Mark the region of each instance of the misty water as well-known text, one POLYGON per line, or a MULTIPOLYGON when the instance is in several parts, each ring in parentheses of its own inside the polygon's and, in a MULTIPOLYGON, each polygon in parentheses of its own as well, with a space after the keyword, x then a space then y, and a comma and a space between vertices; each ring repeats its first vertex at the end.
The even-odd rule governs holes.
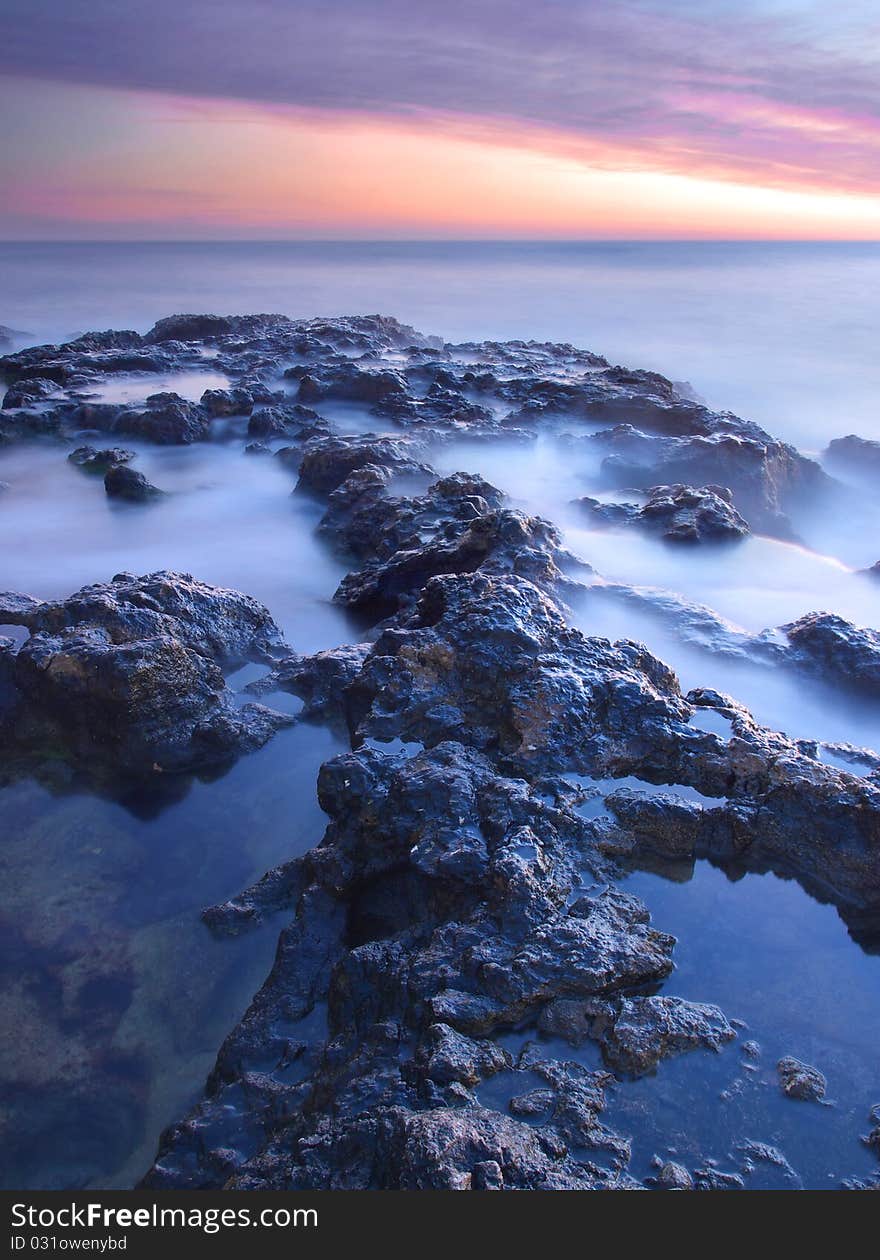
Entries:
MULTIPOLYGON (((0 1061, 4 1185, 130 1185, 149 1167, 159 1134, 199 1093, 217 1050, 270 968, 279 922, 241 939, 219 942, 200 924, 199 909, 233 894, 275 863, 318 842, 325 823, 314 795, 318 766, 341 747, 323 728, 297 725, 214 781, 183 781, 175 799, 116 802, 97 797, 82 786, 3 781, 0 812, 10 822, 0 848, 4 879, 3 1027, 0 1061)), ((568 341, 689 383, 714 406, 731 408, 812 453, 847 432, 880 438, 880 361, 876 355, 880 247, 864 245, 411 245, 0 245, 0 322, 20 331, 18 345, 64 339, 90 328, 146 328, 175 311, 280 311, 296 316, 382 311, 452 340, 517 337, 568 341)), ((814 901, 796 882, 697 867, 631 872, 626 886, 646 900, 657 926, 678 936, 677 969, 662 991, 720 1004, 763 1048, 749 1072, 736 1043, 716 1057, 699 1053, 662 1065, 656 1077, 616 1087, 608 1118, 634 1137, 633 1171, 642 1176, 676 1132, 681 1159, 709 1153, 727 1166, 732 1145, 744 1137, 778 1144, 809 1186, 869 1171, 872 1157, 857 1140, 880 1093, 876 1051, 880 1021, 880 958, 853 942, 835 911, 814 901), (775 1082, 775 1058, 790 1052, 817 1064, 827 1074, 833 1107, 811 1107, 782 1100, 775 1082)), ((640 639, 677 670, 684 689, 706 685, 731 694, 767 725, 796 737, 880 749, 880 710, 818 682, 726 658, 682 638, 655 592, 704 605, 742 632, 755 633, 823 608, 880 628, 880 587, 858 571, 880 559, 880 509, 867 486, 852 483, 844 500, 796 519, 798 545, 755 535, 737 547, 696 554, 629 532, 591 528, 574 499, 604 494, 582 427, 561 426, 536 444, 438 443, 429 458, 438 469, 478 471, 522 506, 559 524, 569 549, 592 568, 570 616, 586 633, 640 639)), ((294 478, 277 459, 245 453, 245 421, 217 421, 211 443, 163 448, 126 440, 139 470, 167 496, 149 509, 109 501, 96 479, 39 443, 2 450, 0 587, 55 598, 119 572, 171 568, 250 593, 268 606, 295 650, 307 652, 354 640, 359 634, 330 599, 345 569, 314 534, 322 507, 293 491, 294 478)), ((129 402, 166 388, 193 398, 226 382, 206 358, 203 373, 108 379, 98 397, 129 402)), ((346 432, 382 429, 365 409, 338 404, 322 411, 346 432)))

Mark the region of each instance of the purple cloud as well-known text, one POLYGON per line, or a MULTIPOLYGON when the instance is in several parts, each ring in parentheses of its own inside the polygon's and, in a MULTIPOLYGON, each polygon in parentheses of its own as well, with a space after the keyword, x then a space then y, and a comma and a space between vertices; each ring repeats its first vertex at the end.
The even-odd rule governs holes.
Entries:
POLYGON ((438 113, 560 133, 595 159, 598 145, 671 169, 750 179, 874 190, 880 189, 880 82, 876 8, 854 0, 841 18, 816 0, 622 0, 558 0, 537 4, 514 0, 383 0, 125 0, 6 0, 0 73, 279 105, 404 116, 438 113))

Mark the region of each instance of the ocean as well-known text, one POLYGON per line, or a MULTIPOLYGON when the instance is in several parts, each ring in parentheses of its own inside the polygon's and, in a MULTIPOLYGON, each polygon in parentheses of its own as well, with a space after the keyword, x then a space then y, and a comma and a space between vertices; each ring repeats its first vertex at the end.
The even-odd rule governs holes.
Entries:
POLYGON ((877 329, 880 318, 880 243, 658 242, 569 243, 477 242, 213 242, 203 243, 0 243, 0 323, 26 332, 28 342, 60 341, 86 330, 109 327, 145 330, 158 318, 181 311, 228 313, 277 312, 298 316, 381 312, 451 340, 519 338, 570 342, 597 351, 613 361, 658 371, 676 380, 688 380, 713 407, 734 410, 810 451, 849 431, 878 437, 880 381, 877 329))
MULTIPOLYGON (((284 912, 241 940, 214 939, 199 914, 320 841, 326 821, 314 789, 320 764, 346 748, 338 733, 300 723, 216 779, 196 777, 158 799, 118 799, 70 777, 0 774, 0 813, 7 824, 0 854, 5 890, 0 961, 0 1096, 5 1122, 0 1187, 69 1189, 130 1186, 150 1168, 162 1130, 198 1100, 221 1043, 270 969, 284 912)), ((880 245, 733 243, 508 244, 504 243, 0 244, 0 323, 17 330, 16 348, 103 328, 146 329, 171 312, 281 312, 297 317, 380 311, 450 340, 521 338, 570 342, 690 384, 713 407, 735 411, 811 453, 847 432, 879 438, 880 245)), ((702 859, 686 871, 634 870, 625 884, 680 942, 664 993, 719 1004, 763 1049, 760 1070, 737 1053, 683 1056, 652 1076, 611 1089, 607 1119, 632 1135, 634 1175, 651 1175, 654 1157, 729 1162, 746 1141, 769 1134, 812 1189, 873 1172, 877 1159, 859 1140, 876 1097, 876 1048, 880 1030, 880 955, 855 941, 834 908, 778 874, 723 870, 702 859), (823 1067, 835 1107, 791 1103, 769 1084, 777 1057, 790 1053, 823 1067)), ((125 438, 146 477, 168 493, 150 508, 114 503, 53 442, 12 442, 0 452, 0 588, 56 599, 123 570, 175 569, 254 595, 272 611, 292 647, 303 654, 354 641, 362 632, 331 599, 347 567, 316 532, 323 505, 292 491, 294 477, 279 459, 244 457, 246 420, 214 423, 211 440, 178 447, 125 438)), ((512 504, 556 522, 567 547, 608 581, 701 604, 752 634, 826 607, 862 625, 880 627, 880 586, 860 571, 880 559, 880 514, 873 486, 856 478, 830 505, 807 505, 793 520, 799 543, 753 535, 734 548, 681 549, 635 531, 594 530, 572 501, 603 490, 598 457, 550 432, 530 443, 441 441, 427 455, 434 469, 477 471, 509 494, 512 504)), ((676 670, 684 690, 701 685, 734 695, 765 725, 798 738, 880 749, 880 712, 875 701, 796 674, 707 653, 640 603, 573 599, 568 615, 585 634, 640 640, 676 670)), ((230 383, 207 357, 202 371, 104 379, 97 400, 134 402, 159 388, 190 398, 230 383)), ((326 414, 342 429, 357 432, 383 424, 367 407, 347 403, 326 414)), ((238 692, 253 678, 248 665, 226 680, 238 692)), ((775 1164, 752 1184, 774 1186, 782 1175, 775 1164)))

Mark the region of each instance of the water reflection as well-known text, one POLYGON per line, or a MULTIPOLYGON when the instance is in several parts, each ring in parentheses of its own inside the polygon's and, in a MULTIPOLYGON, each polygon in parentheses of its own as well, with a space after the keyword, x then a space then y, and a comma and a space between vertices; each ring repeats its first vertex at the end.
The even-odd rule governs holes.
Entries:
POLYGON ((0 1182, 5 1186, 129 1186, 149 1167, 161 1129, 181 1114, 198 1095, 222 1041, 269 970, 277 936, 277 922, 234 941, 216 941, 198 919, 204 905, 227 898, 269 868, 318 842, 326 822, 314 797, 318 767, 343 748, 326 729, 302 725, 279 733, 267 746, 212 783, 188 782, 179 800, 162 810, 132 812, 121 804, 77 790, 55 795, 29 778, 0 788, 0 809, 8 824, 0 859, 4 887, 0 1096, 3 1114, 0 1182))

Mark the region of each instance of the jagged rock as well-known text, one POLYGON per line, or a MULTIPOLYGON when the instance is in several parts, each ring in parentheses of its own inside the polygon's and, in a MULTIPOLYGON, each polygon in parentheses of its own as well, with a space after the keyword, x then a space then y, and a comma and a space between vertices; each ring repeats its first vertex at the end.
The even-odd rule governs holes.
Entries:
POLYGON ((152 501, 162 496, 164 492, 152 485, 143 474, 122 464, 113 464, 107 471, 104 477, 104 485, 108 497, 121 499, 131 502, 142 503, 152 501))
POLYGON ((254 399, 249 390, 239 387, 229 389, 211 389, 204 392, 200 400, 200 404, 211 418, 245 415, 250 415, 254 405, 254 399))
POLYGON ((598 771, 612 745, 620 758, 630 744, 634 756, 650 742, 653 729, 688 714, 673 674, 639 645, 586 638, 567 626, 557 606, 532 583, 511 575, 499 577, 480 573, 433 578, 427 583, 415 608, 402 624, 381 634, 350 693, 353 718, 361 714, 356 730, 380 738, 420 739, 428 743, 465 736, 469 744, 501 756, 510 764, 535 773, 570 768, 598 771))
POLYGON ((490 513, 454 524, 447 522, 441 527, 439 521, 433 540, 424 542, 424 527, 421 539, 412 538, 413 546, 404 545, 385 559, 378 558, 345 577, 334 595, 335 601, 357 611, 369 613, 376 620, 389 616, 404 604, 412 601, 431 577, 447 574, 470 573, 477 569, 488 572, 514 572, 530 578, 541 586, 552 587, 563 579, 553 557, 562 550, 559 533, 547 522, 510 510, 490 513))
MULTIPOLYGON (((330 819, 323 840, 204 915, 214 932, 238 933, 280 908, 287 916, 271 974, 221 1048, 203 1101, 164 1136, 150 1186, 246 1188, 639 1188, 625 1173, 629 1145, 600 1122, 608 1074, 550 1057, 544 1042, 515 1054, 501 1046, 534 1028, 577 1044, 593 1038, 620 1073, 650 1072, 664 1055, 728 1041, 733 1029, 718 1009, 649 994, 671 972, 673 940, 651 924, 645 906, 615 885, 620 865, 709 857, 730 869, 775 869, 836 903, 855 933, 880 913, 880 786, 821 763, 818 749, 763 729, 729 698, 702 689, 682 696, 675 674, 638 644, 588 637, 572 629, 560 600, 572 596, 571 563, 553 526, 512 510, 495 487, 466 473, 440 477, 425 464, 426 437, 531 440, 546 430, 605 459, 606 484, 656 490, 655 527, 698 537, 730 525, 791 533, 783 514, 833 485, 818 466, 738 417, 712 411, 657 374, 632 372, 572 347, 524 342, 447 347, 381 316, 326 320, 184 315, 161 321, 148 335, 101 333, 3 358, 0 369, 28 406, 0 418, 3 434, 135 431, 151 440, 186 443, 210 436, 212 416, 249 415, 249 438, 285 441, 278 461, 300 475, 299 488, 327 501, 320 534, 354 565, 337 598, 379 626, 370 642, 303 657, 286 652, 265 608, 177 575, 125 576, 57 603, 0 597, 0 622, 26 625, 30 639, 0 644, 0 723, 15 755, 25 745, 127 773, 224 765, 287 720, 258 706, 237 707, 221 671, 253 659, 272 667, 248 692, 268 699, 280 689, 302 697, 304 717, 344 726, 355 749, 321 768, 318 800, 330 819), (198 371, 206 348, 230 385, 193 403, 161 393, 132 408, 88 401, 108 372, 198 371), (385 436, 347 436, 303 403, 324 398, 353 400, 376 416, 385 436), (606 779, 636 774, 645 792, 602 792, 610 815, 589 822, 571 772, 606 779), (689 725, 695 707, 714 710, 730 722, 729 740, 689 725), (299 403, 275 388, 282 377, 301 393, 299 403), (683 801, 675 785, 693 788, 707 799, 683 801), (596 419, 616 426, 595 435, 596 419)), ((850 657, 814 648, 807 634, 750 636, 698 606, 597 580, 583 600, 631 599, 729 658, 851 673, 850 657)), ((654 1184, 740 1189, 742 1175, 707 1167, 662 1166, 654 1184)), ((869 670, 872 645, 845 633, 846 647, 869 670)))
POLYGON ((161 343, 165 341, 188 341, 207 342, 231 333, 235 332, 240 325, 234 317, 224 317, 212 315, 188 315, 184 314, 167 317, 158 321, 143 339, 148 343, 161 343))
POLYGON ((227 761, 261 744, 290 719, 257 705, 239 709, 226 688, 220 666, 251 657, 265 659, 280 646, 280 635, 266 609, 244 595, 196 583, 187 575, 159 573, 140 579, 120 574, 112 583, 85 588, 65 601, 44 602, 18 596, 0 596, 3 621, 26 626, 31 635, 5 664, 6 683, 0 716, 7 738, 23 749, 38 748, 51 740, 63 747, 72 759, 88 764, 108 761, 121 770, 148 774, 160 769, 180 770, 227 761))
POLYGON ((585 498, 578 501, 595 521, 613 525, 634 524, 658 534, 667 541, 689 543, 731 541, 746 537, 749 532, 748 524, 734 508, 730 491, 723 487, 713 486, 698 489, 688 486, 653 486, 645 504, 641 508, 624 504, 604 504, 595 499, 585 498))
POLYGON ((103 474, 117 466, 126 464, 135 458, 135 452, 119 447, 96 449, 91 446, 85 445, 77 448, 68 455, 68 460, 84 471, 92 473, 103 474))
POLYGON ((248 428, 249 436, 258 438, 291 437, 301 441, 324 435, 329 435, 329 426, 318 413, 299 404, 281 406, 277 405, 263 405, 254 410, 250 417, 248 428))
POLYGON ((787 637, 798 663, 816 672, 829 681, 856 688, 863 694, 880 694, 880 635, 875 630, 859 628, 838 615, 822 612, 808 614, 781 628, 787 637))
POLYGON ((622 999, 602 1040, 603 1056, 611 1068, 637 1076, 653 1071, 662 1059, 698 1048, 719 1051, 723 1044, 735 1038, 736 1033, 717 1006, 690 1002, 675 998, 655 996, 642 998, 622 999))
POLYGON ((314 719, 321 719, 344 725, 347 717, 346 691, 358 676, 370 648, 370 644, 356 644, 320 652, 308 657, 291 656, 284 659, 265 677, 249 685, 247 689, 253 695, 270 694, 277 691, 291 692, 304 700, 304 716, 314 719))
POLYGON ((351 473, 368 465, 390 468, 397 472, 419 472, 427 469, 415 459, 416 447, 408 439, 345 436, 317 439, 307 444, 299 471, 299 488, 325 495, 339 487, 351 473))
POLYGON ((656 1175, 655 1182, 658 1188, 670 1191, 692 1191, 694 1187, 694 1182, 688 1170, 681 1165, 672 1161, 668 1161, 661 1164, 656 1175))
POLYGON ((511 1057, 492 1041, 476 1041, 461 1034, 443 1023, 430 1026, 426 1037, 425 1052, 427 1057, 425 1071, 431 1080, 443 1086, 456 1080, 465 1086, 472 1086, 498 1072, 512 1067, 511 1057))
POLYGON ((3 410, 28 407, 57 393, 59 388, 57 382, 39 377, 32 377, 13 385, 7 389, 3 398, 2 406, 3 410))
POLYGON ((695 1170, 694 1175, 695 1189, 702 1191, 727 1191, 742 1190, 746 1189, 743 1177, 739 1173, 727 1172, 710 1166, 695 1170))
POLYGON ((775 441, 756 427, 719 416, 708 433, 677 437, 658 437, 640 431, 627 423, 586 440, 609 451, 601 466, 608 485, 622 488, 631 487, 647 490, 659 484, 695 487, 726 487, 732 492, 742 514, 753 529, 788 538, 793 534, 785 512, 830 490, 833 484, 818 464, 799 454, 792 446, 775 441))
MULTIPOLYGON (((549 807, 525 782, 500 777, 485 756, 449 743, 409 758, 364 749, 338 757, 321 768, 318 799, 331 820, 322 843, 240 903, 240 916, 271 908, 273 893, 297 908, 270 979, 220 1054, 214 1079, 225 1087, 246 1079, 259 1092, 250 1063, 267 1058, 282 1008, 294 1037, 297 1019, 326 999, 328 1023, 298 1056, 310 1066, 283 1093, 258 1123, 258 1155, 237 1164, 235 1185, 381 1185, 388 1188, 466 1180, 474 1164, 496 1161, 508 1186, 545 1185, 547 1168, 535 1159, 535 1131, 527 1124, 475 1106, 467 1091, 486 1077, 511 1070, 510 1058, 490 1038, 493 1031, 535 1015, 547 1001, 571 995, 611 994, 668 974, 672 939, 652 929, 642 903, 615 889, 568 903, 590 829, 575 812, 549 807), (429 1137, 464 1116, 461 1153, 440 1158, 429 1137), (307 1101, 330 1090, 337 1100, 331 1121, 307 1101), (502 1159, 488 1134, 502 1132, 511 1145, 502 1159), (286 1138, 272 1117, 285 1113, 286 1138)), ((629 1154, 624 1141, 601 1126, 604 1076, 532 1056, 516 1069, 540 1074, 551 1100, 540 1141, 552 1143, 556 1184, 599 1185, 618 1178, 591 1165, 589 1150, 611 1152, 619 1170, 629 1154)), ((222 1128, 222 1087, 193 1120, 168 1133, 150 1185, 193 1184, 186 1154, 196 1134, 222 1128)), ((212 1155, 199 1159, 199 1184, 213 1184, 212 1155)), ((230 924, 236 912, 230 905, 219 916, 230 924)))
POLYGON ((790 1056, 779 1059, 777 1070, 782 1091, 786 1097, 798 1100, 817 1101, 824 1099, 827 1085, 824 1075, 816 1068, 790 1056))
POLYGON ((167 392, 150 395, 141 409, 134 408, 120 412, 113 426, 114 432, 124 433, 160 444, 186 444, 202 440, 208 436, 210 419, 208 413, 198 404, 186 401, 174 393, 167 392))

